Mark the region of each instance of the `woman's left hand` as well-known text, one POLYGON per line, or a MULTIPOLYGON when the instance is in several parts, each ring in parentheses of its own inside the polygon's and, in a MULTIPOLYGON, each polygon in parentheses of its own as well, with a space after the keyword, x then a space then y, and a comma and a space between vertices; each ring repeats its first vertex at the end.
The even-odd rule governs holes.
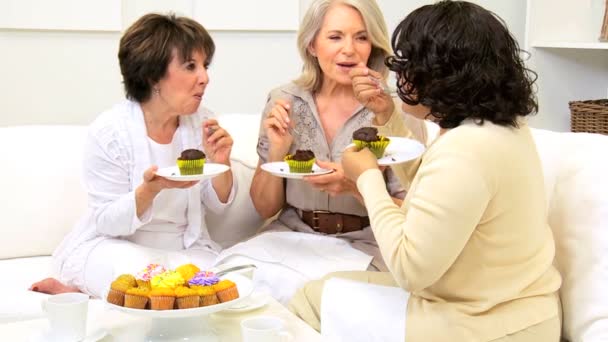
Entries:
POLYGON ((359 176, 364 172, 370 169, 379 169, 375 155, 368 149, 366 148, 359 150, 354 145, 344 151, 342 155, 342 166, 345 177, 355 184, 359 176))
POLYGON ((219 163, 227 165, 230 165, 230 155, 233 144, 233 140, 229 133, 218 124, 217 120, 213 119, 204 120, 202 129, 203 133, 203 147, 208 159, 215 163, 219 163))
POLYGON ((361 198, 355 183, 346 178, 341 165, 336 163, 317 160, 316 162, 319 167, 326 169, 333 169, 334 172, 327 174, 315 176, 308 176, 303 179, 314 187, 333 196, 350 193, 357 198, 361 198))

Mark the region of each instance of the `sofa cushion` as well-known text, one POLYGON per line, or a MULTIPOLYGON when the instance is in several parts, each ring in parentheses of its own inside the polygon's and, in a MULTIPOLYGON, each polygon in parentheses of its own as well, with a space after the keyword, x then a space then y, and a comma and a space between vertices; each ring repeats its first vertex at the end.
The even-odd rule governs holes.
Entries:
POLYGON ((549 223, 554 233, 556 244, 556 265, 564 279, 560 292, 563 309, 563 334, 569 341, 608 341, 608 200, 606 200, 608 192, 608 159, 605 153, 608 149, 608 137, 596 134, 576 133, 560 133, 534 129, 533 133, 543 165, 548 197, 549 213, 549 223))
POLYGON ((80 183, 81 173, 82 147, 86 132, 83 126, 22 126, 0 127, 0 145, 3 151, 0 155, 0 164, 4 167, 0 179, 0 206, 2 214, 2 222, 0 226, 3 241, 0 250, 0 259, 50 254, 84 211, 86 204, 86 196, 80 183))

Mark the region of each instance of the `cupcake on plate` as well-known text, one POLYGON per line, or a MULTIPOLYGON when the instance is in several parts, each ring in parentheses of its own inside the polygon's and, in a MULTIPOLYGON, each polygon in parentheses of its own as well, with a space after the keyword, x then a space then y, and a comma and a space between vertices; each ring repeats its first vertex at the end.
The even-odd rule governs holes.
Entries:
POLYGON ((216 291, 213 285, 208 285, 210 286, 204 286, 196 288, 197 293, 199 297, 200 303, 199 301, 199 306, 203 307, 204 306, 214 305, 219 303, 219 299, 217 298, 216 291))
POLYGON ((386 137, 378 135, 378 130, 374 127, 362 127, 353 132, 353 143, 360 149, 365 147, 369 148, 372 153, 378 158, 382 158, 384 154, 386 148, 390 142, 390 139, 386 137))
POLYGON ((176 272, 180 273, 185 281, 187 282, 195 276, 200 270, 200 268, 195 265, 190 263, 191 264, 185 264, 180 266, 175 269, 176 272))
POLYGON ((155 276, 163 273, 166 271, 165 267, 159 264, 149 264, 144 269, 137 273, 135 278, 137 283, 137 287, 146 287, 150 288, 151 287, 150 283, 151 279, 155 276))
POLYGON ((288 165, 291 173, 310 173, 315 162, 315 157, 314 153, 310 150, 296 150, 295 155, 288 154, 284 159, 288 165))
POLYGON ((163 288, 174 289, 185 284, 185 281, 180 273, 170 270, 154 276, 150 281, 152 289, 159 288, 163 288))
POLYGON ((178 309, 183 309, 194 308, 199 307, 200 298, 199 297, 198 292, 194 289, 189 288, 184 286, 181 286, 175 289, 176 303, 178 309))
POLYGON ((180 156, 177 160, 177 165, 180 171, 180 175, 195 175, 202 174, 206 158, 206 155, 201 151, 197 149, 187 149, 182 152, 180 156))
POLYGON ((110 289, 107 296, 107 302, 120 306, 124 306, 125 295, 127 291, 131 288, 135 287, 133 282, 120 278, 113 281, 110 286, 110 289))
POLYGON ((234 299, 239 298, 239 295, 237 287, 235 283, 229 280, 219 280, 221 281, 214 285, 213 286, 216 291, 216 296, 220 302, 225 302, 230 301, 234 299))
POLYGON ((124 307, 132 308, 137 309, 145 309, 147 304, 148 304, 149 298, 150 289, 147 287, 134 287, 127 290, 125 294, 124 301, 124 307))
POLYGON ((192 288, 200 288, 205 286, 209 286, 217 284, 219 282, 219 278, 213 272, 207 271, 200 271, 193 276, 188 282, 189 286, 192 288))
POLYGON ((174 306, 176 297, 174 289, 168 288, 159 287, 157 288, 152 288, 149 293, 150 303, 150 308, 153 310, 172 310, 174 306))

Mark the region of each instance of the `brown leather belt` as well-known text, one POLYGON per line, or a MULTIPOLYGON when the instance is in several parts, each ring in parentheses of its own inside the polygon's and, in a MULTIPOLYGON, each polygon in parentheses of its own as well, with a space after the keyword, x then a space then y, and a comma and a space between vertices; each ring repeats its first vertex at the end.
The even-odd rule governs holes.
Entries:
POLYGON ((321 210, 307 211, 301 210, 300 215, 303 221, 316 231, 326 234, 331 234, 346 233, 354 231, 361 230, 369 225, 369 219, 366 215, 365 217, 354 215, 337 213, 333 213, 328 211, 319 211, 321 210))

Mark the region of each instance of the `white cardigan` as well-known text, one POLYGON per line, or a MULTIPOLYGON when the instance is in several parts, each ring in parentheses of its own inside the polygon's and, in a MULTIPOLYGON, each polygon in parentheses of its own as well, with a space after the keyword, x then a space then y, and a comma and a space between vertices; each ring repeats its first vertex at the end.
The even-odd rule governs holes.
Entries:
MULTIPOLYGON (((72 266, 64 264, 67 257, 82 243, 95 239, 118 238, 128 236, 149 222, 152 216, 152 207, 145 212, 140 221, 136 214, 135 189, 142 183, 144 171, 151 166, 149 148, 143 113, 138 102, 123 101, 102 114, 90 125, 85 148, 83 181, 89 197, 88 209, 84 216, 64 239, 53 254, 54 266, 57 274, 61 274, 72 266)), ((204 218, 204 211, 201 205, 215 213, 220 213, 233 201, 237 186, 234 180, 228 201, 222 204, 212 186, 211 181, 207 179, 189 189, 189 196, 187 212, 188 225, 184 235, 184 248, 188 248, 198 241, 197 246, 206 246, 219 252, 220 247, 210 239, 204 218)), ((208 116, 209 110, 200 107, 198 112, 191 115, 180 116, 177 134, 181 141, 182 149, 194 148, 202 150, 202 115, 208 116)))

